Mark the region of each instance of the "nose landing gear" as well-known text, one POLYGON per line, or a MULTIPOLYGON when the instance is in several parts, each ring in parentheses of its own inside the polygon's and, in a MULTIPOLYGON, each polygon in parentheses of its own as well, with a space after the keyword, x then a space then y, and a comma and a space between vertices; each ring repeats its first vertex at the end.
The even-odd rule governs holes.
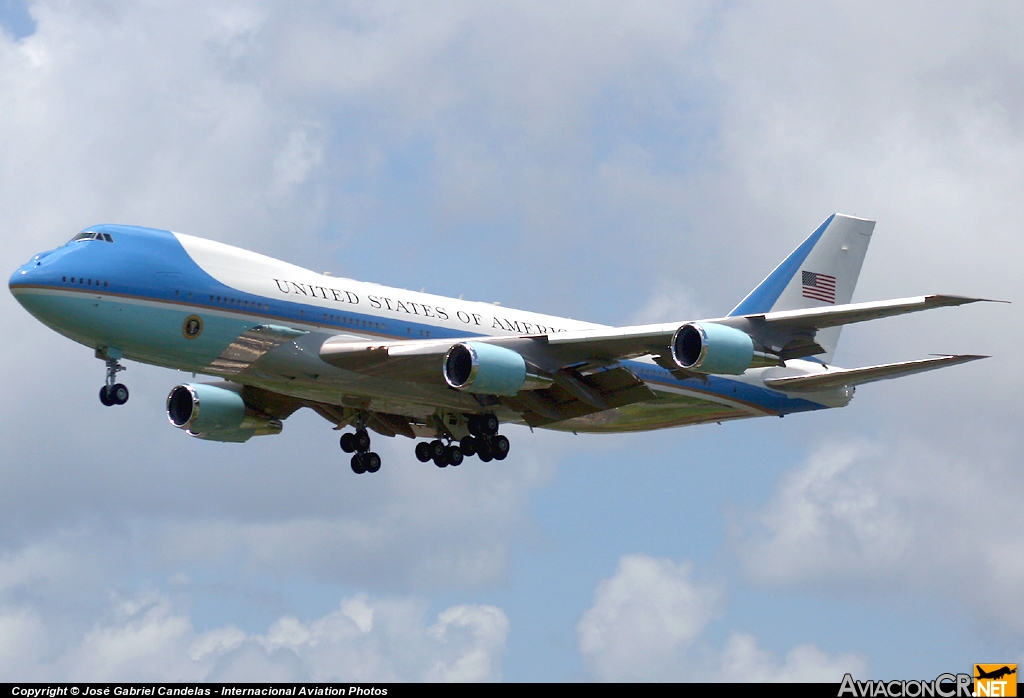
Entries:
POLYGON ((106 382, 99 392, 99 399, 104 406, 124 405, 129 400, 129 392, 127 387, 123 384, 116 382, 116 374, 127 369, 119 363, 117 358, 110 356, 108 352, 97 351, 97 357, 105 360, 106 366, 106 382))

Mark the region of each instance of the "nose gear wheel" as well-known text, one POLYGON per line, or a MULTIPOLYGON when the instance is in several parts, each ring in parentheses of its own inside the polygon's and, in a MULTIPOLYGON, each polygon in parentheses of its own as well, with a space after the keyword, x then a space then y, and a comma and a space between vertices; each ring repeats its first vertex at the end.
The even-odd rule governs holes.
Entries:
POLYGON ((104 406, 124 405, 129 400, 129 392, 127 387, 123 384, 116 382, 116 376, 118 372, 126 370, 126 368, 119 363, 117 359, 105 357, 106 369, 106 381, 104 386, 99 390, 99 399, 104 406))

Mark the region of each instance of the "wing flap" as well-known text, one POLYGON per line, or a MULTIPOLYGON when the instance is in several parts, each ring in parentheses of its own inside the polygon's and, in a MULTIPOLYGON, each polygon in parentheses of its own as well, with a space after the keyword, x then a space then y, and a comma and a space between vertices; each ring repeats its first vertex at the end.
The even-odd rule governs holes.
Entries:
POLYGON ((525 421, 531 426, 540 426, 656 398, 650 389, 630 371, 621 366, 585 375, 577 374, 574 379, 584 384, 592 391, 600 396, 602 404, 597 405, 592 401, 582 399, 575 391, 570 391, 564 383, 557 383, 548 389, 533 391, 524 391, 513 397, 503 397, 502 402, 523 415, 525 421))
POLYGON ((895 378, 977 360, 989 357, 978 355, 946 355, 931 358, 851 369, 832 368, 825 372, 813 375, 767 378, 763 381, 768 387, 789 392, 811 392, 846 386, 853 386, 876 381, 895 378))

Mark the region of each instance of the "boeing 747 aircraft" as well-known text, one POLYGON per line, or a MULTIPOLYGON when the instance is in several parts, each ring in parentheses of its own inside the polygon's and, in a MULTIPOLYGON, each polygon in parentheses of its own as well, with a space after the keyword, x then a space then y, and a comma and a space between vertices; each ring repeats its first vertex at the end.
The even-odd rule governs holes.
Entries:
POLYGON ((440 467, 458 466, 466 456, 502 460, 509 454, 509 440, 498 431, 501 422, 577 432, 637 431, 846 406, 857 385, 985 358, 977 355, 951 355, 851 369, 830 365, 842 325, 984 299, 938 295, 849 304, 875 224, 871 221, 837 214, 828 218, 725 317, 616 328, 319 274, 263 255, 178 233, 123 225, 89 227, 63 246, 37 255, 13 274, 8 285, 19 302, 44 325, 92 349, 106 365, 106 381, 98 394, 103 405, 124 405, 129 389, 117 380, 123 358, 210 376, 220 381, 184 383, 172 388, 165 404, 171 424, 200 439, 242 443, 253 436, 281 433, 283 420, 305 406, 335 425, 355 473, 377 472, 382 460, 371 449, 370 433, 418 439, 415 456, 440 467))

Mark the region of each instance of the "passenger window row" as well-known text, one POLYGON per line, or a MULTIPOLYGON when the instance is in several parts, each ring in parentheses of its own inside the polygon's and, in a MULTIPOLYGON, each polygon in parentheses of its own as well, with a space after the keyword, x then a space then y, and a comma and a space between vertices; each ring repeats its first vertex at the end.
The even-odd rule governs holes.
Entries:
POLYGON ((107 288, 109 285, 108 281, 104 281, 89 279, 81 277, 72 277, 62 276, 62 282, 80 285, 101 287, 107 288))
MULTIPOLYGON (((323 313, 324 320, 337 323, 382 330, 386 329, 384 323, 375 322, 357 319, 346 316, 341 316, 327 313, 323 313)), ((300 312, 304 315, 304 310, 300 312)))
MULTIPOLYGON (((209 302, 222 303, 250 309, 269 311, 270 309, 269 305, 252 301, 238 299, 216 295, 209 295, 209 302)), ((179 295, 179 291, 175 291, 175 295, 179 295)))

